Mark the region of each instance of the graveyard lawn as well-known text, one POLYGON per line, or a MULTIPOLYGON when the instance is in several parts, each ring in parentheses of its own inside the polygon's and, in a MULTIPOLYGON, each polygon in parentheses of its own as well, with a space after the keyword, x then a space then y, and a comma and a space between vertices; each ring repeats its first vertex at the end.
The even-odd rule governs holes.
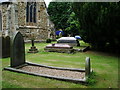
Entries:
MULTIPOLYGON (((118 88, 118 57, 113 55, 99 52, 91 51, 84 52, 80 52, 73 54, 62 53, 50 52, 44 52, 44 47, 49 44, 43 43, 36 43, 35 46, 39 49, 39 53, 34 54, 30 53, 27 53, 27 52, 31 46, 31 44, 26 44, 26 59, 27 61, 39 64, 44 64, 44 65, 60 67, 75 68, 79 68, 84 69, 85 67, 85 59, 86 57, 90 57, 91 59, 91 66, 95 74, 94 80, 97 82, 92 84, 86 85, 83 85, 79 83, 78 84, 70 82, 61 81, 53 79, 51 79, 35 76, 19 73, 2 70, 2 86, 4 88, 118 88)), ((11 58, 4 58, 6 59, 2 59, 2 69, 5 67, 8 67, 10 59, 11 58)), ((81 44, 85 45, 83 42, 81 44)), ((92 81, 90 82, 92 83, 92 81)))

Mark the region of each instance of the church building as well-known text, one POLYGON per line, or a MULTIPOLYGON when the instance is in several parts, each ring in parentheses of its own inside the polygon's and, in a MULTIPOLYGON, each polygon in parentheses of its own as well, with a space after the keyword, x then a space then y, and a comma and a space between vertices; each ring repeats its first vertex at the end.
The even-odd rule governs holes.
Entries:
POLYGON ((39 41, 40 40, 46 40, 48 38, 55 38, 55 32, 54 25, 51 20, 50 22, 49 16, 47 12, 47 8, 45 3, 44 0, 14 0, 13 2, 13 0, 10 2, 11 1, 5 2, 0 3, 0 33, 1 31, 3 35, 11 35, 11 32, 18 31, 20 31, 23 35, 25 39, 26 40, 30 40, 31 38, 35 38, 34 39, 39 41))

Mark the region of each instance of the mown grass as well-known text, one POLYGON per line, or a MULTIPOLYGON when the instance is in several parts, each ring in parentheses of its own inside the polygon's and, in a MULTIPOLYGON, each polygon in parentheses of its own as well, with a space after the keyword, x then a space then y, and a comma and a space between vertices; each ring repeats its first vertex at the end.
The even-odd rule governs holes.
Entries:
MULTIPOLYGON (((35 46, 39 49, 39 53, 33 54, 27 53, 28 49, 30 48, 31 44, 26 44, 26 60, 30 62, 47 65, 52 66, 62 67, 75 68, 80 68, 84 69, 85 67, 85 59, 86 57, 90 57, 91 59, 91 64, 92 68, 95 73, 94 79, 96 82, 96 83, 88 85, 83 85, 79 83, 77 84, 75 83, 62 81, 51 79, 40 77, 29 75, 18 73, 2 70, 2 86, 4 88, 117 88, 118 86, 118 57, 103 53, 99 52, 91 51, 89 51, 82 53, 69 54, 65 53, 46 52, 44 50, 44 47, 48 44, 44 43, 36 43, 35 46)), ((2 59, 2 69, 5 67, 7 67, 9 64, 10 58, 5 58, 7 59, 2 59)), ((85 45, 84 41, 83 44, 80 45, 85 45)))

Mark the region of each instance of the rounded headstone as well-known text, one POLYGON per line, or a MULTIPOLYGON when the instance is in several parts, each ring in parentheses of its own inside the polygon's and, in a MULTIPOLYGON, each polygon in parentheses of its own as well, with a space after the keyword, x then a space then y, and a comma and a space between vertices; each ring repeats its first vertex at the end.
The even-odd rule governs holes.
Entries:
POLYGON ((10 38, 11 37, 7 36, 5 38, 5 55, 6 57, 10 57, 10 38))
POLYGON ((0 60, 2 57, 2 37, 0 35, 0 60))
POLYGON ((5 56, 5 39, 2 35, 2 58, 6 57, 5 56))
POLYGON ((11 40, 11 53, 10 51, 11 55, 11 67, 14 67, 19 66, 23 64, 25 64, 25 46, 23 37, 21 33, 20 32, 16 32, 13 36, 11 40))

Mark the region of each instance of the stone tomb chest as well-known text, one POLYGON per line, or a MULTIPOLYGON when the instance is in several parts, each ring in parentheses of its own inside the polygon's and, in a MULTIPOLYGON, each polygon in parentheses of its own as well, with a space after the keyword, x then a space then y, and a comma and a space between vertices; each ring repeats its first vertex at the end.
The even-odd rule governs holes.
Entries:
POLYGON ((50 52, 54 52, 67 53, 72 53, 74 51, 72 46, 71 46, 67 44, 51 44, 47 45, 44 49, 45 51, 50 52))
POLYGON ((57 43, 63 44, 67 44, 71 46, 78 46, 79 44, 79 43, 76 38, 72 37, 61 37, 61 38, 57 40, 57 43))

